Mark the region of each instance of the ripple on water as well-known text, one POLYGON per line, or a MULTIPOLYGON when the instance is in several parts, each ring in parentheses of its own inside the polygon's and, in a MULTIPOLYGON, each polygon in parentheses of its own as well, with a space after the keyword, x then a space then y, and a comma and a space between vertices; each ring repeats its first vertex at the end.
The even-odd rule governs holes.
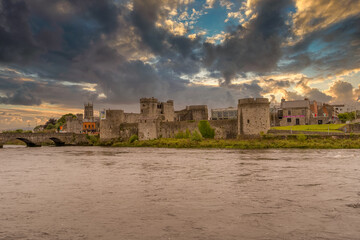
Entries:
POLYGON ((360 228, 358 175, 360 150, 320 150, 288 149, 250 150, 187 149, 119 148, 87 147, 44 147, 32 149, 21 146, 5 146, 0 151, 0 239, 219 239, 358 239, 360 228))

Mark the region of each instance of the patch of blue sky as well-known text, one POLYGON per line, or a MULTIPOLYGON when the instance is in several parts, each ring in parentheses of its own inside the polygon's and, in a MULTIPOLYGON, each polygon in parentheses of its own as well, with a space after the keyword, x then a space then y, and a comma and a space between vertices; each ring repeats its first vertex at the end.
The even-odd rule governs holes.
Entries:
POLYGON ((320 40, 317 39, 313 41, 309 46, 307 50, 308 52, 315 53, 319 52, 324 48, 328 45, 327 44, 320 40))
POLYGON ((225 8, 217 7, 213 7, 215 8, 205 9, 204 13, 198 20, 195 24, 194 29, 195 33, 196 32, 200 30, 204 30, 206 31, 206 35, 204 36, 212 36, 220 33, 225 30, 226 30, 226 27, 232 24, 232 21, 230 22, 225 23, 225 19, 227 18, 227 11, 225 8))

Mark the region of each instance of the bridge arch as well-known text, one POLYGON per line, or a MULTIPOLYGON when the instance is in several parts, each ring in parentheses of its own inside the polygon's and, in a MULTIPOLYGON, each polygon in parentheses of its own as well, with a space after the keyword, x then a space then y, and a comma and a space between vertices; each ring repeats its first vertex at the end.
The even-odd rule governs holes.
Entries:
POLYGON ((40 147, 40 145, 38 145, 28 139, 20 137, 19 138, 15 138, 22 141, 28 146, 26 147, 40 147))
POLYGON ((59 139, 55 137, 54 137, 49 138, 54 142, 56 146, 64 146, 65 144, 65 142, 64 142, 59 139))

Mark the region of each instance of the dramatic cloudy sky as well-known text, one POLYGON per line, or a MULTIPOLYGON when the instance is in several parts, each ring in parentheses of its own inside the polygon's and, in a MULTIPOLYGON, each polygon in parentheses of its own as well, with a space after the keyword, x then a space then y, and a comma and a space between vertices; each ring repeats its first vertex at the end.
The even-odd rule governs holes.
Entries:
POLYGON ((39 125, 50 117, 58 117, 67 112, 80 113, 84 102, 94 102, 96 110, 107 108, 138 112, 139 98, 155 96, 160 100, 174 99, 176 110, 191 104, 208 104, 209 108, 235 106, 238 98, 265 96, 275 102, 284 97, 289 100, 307 97, 321 102, 344 103, 356 103, 360 98, 360 0, 148 0, 0 0, 0 130, 39 125))

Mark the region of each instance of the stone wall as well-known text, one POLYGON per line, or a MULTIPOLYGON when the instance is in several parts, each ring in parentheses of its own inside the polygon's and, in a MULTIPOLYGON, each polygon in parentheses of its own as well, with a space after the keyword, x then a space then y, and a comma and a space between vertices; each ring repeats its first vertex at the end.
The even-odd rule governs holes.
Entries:
POLYGON ((356 123, 354 124, 347 124, 344 126, 339 129, 347 133, 360 133, 360 123, 356 123))
MULTIPOLYGON (((161 122, 159 126, 160 126, 159 130, 158 137, 167 138, 174 138, 177 133, 181 131, 185 133, 187 129, 191 132, 195 131, 193 130, 198 130, 199 121, 182 121, 178 122, 161 122)), ((215 129, 215 139, 235 139, 237 136, 237 120, 235 119, 233 120, 223 120, 209 121, 211 127, 215 129)))
POLYGON ((193 105, 191 106, 186 106, 186 108, 182 110, 178 111, 175 112, 175 117, 176 121, 190 121, 194 120, 195 121, 204 120, 208 120, 208 110, 206 105, 193 105))
POLYGON ((161 122, 159 126, 159 137, 166 138, 174 138, 177 133, 181 131, 184 132, 188 129, 188 130, 192 132, 196 129, 198 129, 198 122, 192 121, 183 121, 179 122, 161 122))
POLYGON ((243 135, 257 135, 261 133, 261 132, 266 133, 270 128, 270 119, 269 102, 267 98, 256 98, 258 99, 250 98, 245 99, 240 99, 238 103, 238 134, 240 138, 243 135))
POLYGON ((211 127, 215 129, 215 139, 236 139, 237 137, 237 126, 238 122, 237 119, 230 119, 228 120, 217 120, 209 121, 211 127))
POLYGON ((287 109, 283 109, 283 117, 280 121, 280 126, 285 126, 304 125, 308 125, 310 122, 310 117, 311 113, 309 108, 285 108, 287 109), (299 122, 299 124, 296 124, 297 118, 299 122), (288 119, 290 119, 290 122, 288 122, 288 119))
POLYGON ((124 122, 127 123, 137 123, 139 121, 140 115, 141 114, 135 113, 124 113, 124 122))
POLYGON ((160 120, 156 118, 142 118, 139 120, 138 127, 138 136, 139 140, 146 140, 155 139, 159 137, 159 136, 160 120))
POLYGON ((164 114, 164 121, 166 121, 171 122, 175 120, 174 104, 172 100, 169 100, 165 103, 161 103, 162 111, 163 116, 164 114))
POLYGON ((134 135, 138 135, 138 123, 121 123, 119 129, 120 138, 118 139, 121 141, 128 141, 131 136, 134 135))
POLYGON ((154 98, 141 98, 140 101, 140 114, 142 118, 159 118, 165 121, 174 121, 175 117, 174 110, 174 103, 171 99, 166 102, 158 102, 158 99, 154 98))
POLYGON ((124 111, 122 110, 106 110, 106 119, 101 119, 100 124, 100 139, 102 140, 106 140, 115 139, 120 137, 120 123, 124 123, 125 117, 124 111))
POLYGON ((66 118, 66 122, 63 129, 64 132, 73 133, 81 133, 82 131, 82 124, 83 120, 81 119, 75 119, 71 117, 73 116, 67 116, 66 118))

